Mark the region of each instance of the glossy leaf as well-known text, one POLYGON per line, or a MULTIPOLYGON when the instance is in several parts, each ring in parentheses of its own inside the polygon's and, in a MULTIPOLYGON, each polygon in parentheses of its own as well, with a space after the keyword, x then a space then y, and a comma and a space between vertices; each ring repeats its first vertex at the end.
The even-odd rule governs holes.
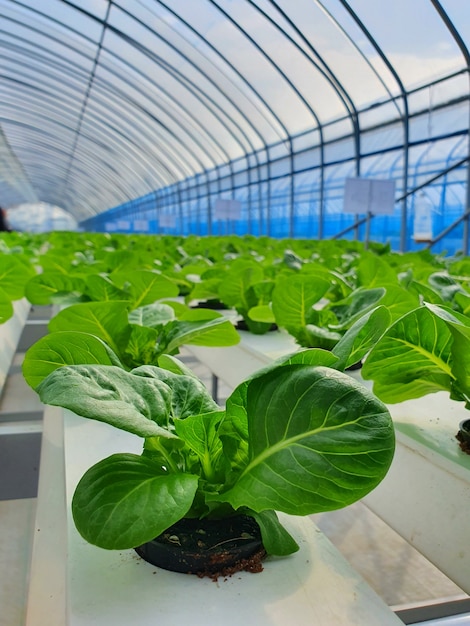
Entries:
POLYGON ((363 359, 366 355, 374 346, 389 326, 391 321, 391 316, 389 310, 384 306, 379 306, 364 315, 355 322, 342 337, 337 344, 333 347, 332 351, 339 359, 334 368, 344 370, 354 365, 363 359))
POLYGON ((112 301, 108 302, 91 302, 76 304, 68 307, 59 312, 49 323, 49 330, 53 332, 69 330, 78 330, 92 334, 103 340, 116 354, 120 354, 126 346, 131 330, 128 320, 127 302, 112 301))
POLYGON ((293 538, 281 524, 275 511, 268 510, 258 513, 254 512, 250 513, 254 518, 260 527, 263 544, 268 554, 280 556, 285 556, 297 552, 300 548, 293 538))
POLYGON ((318 303, 330 287, 330 283, 325 279, 311 276, 307 274, 297 274, 279 279, 272 293, 272 308, 277 324, 285 328, 295 336, 296 329, 304 328, 309 322, 309 313, 313 306, 318 303))
POLYGON ((35 276, 25 285, 25 295, 32 304, 41 305, 45 305, 53 303, 62 303, 75 302, 82 297, 85 287, 85 283, 83 279, 77 276, 60 273, 44 273, 35 276))
POLYGON ((164 298, 174 297, 178 295, 178 288, 173 282, 161 274, 148 270, 136 270, 129 272, 112 273, 111 278, 120 288, 126 288, 130 295, 130 309, 135 309, 155 302, 164 298))
POLYGON ((13 254, 0 254, 0 287, 10 300, 17 300, 22 298, 25 293, 25 286, 28 282, 36 273, 31 263, 26 259, 22 257, 18 257, 13 254))
POLYGON ((105 301, 124 301, 128 298, 128 294, 124 290, 117 287, 116 286, 107 275, 92 274, 86 278, 86 286, 85 291, 90 300, 102 302, 105 301))
POLYGON ((392 324, 369 354, 362 369, 363 378, 374 380, 374 391, 384 402, 393 403, 422 396, 428 393, 450 389, 452 380, 451 365, 451 355, 452 335, 445 323, 424 306, 410 312, 392 324))
POLYGON ((392 460, 394 448, 394 432, 390 416, 385 406, 361 385, 343 373, 323 367, 309 367, 287 366, 250 381, 247 394, 247 404, 249 443, 249 462, 232 488, 223 496, 233 507, 246 506, 258 512, 271 509, 297 515, 303 515, 343 507, 363 497, 383 479, 392 460))
POLYGON ((79 482, 73 497, 72 511, 75 524, 82 537, 91 544, 107 549, 121 550, 136 547, 156 537, 186 514, 191 507, 198 484, 198 477, 184 473, 169 474, 147 457, 130 454, 115 454, 101 461, 88 470, 79 482))
POLYGON ((165 326, 164 351, 171 354, 184 344, 188 344, 206 346, 228 346, 235 345, 240 342, 240 337, 231 322, 221 315, 213 311, 205 310, 194 310, 189 313, 184 315, 180 320, 170 322, 165 326))
POLYGON ((0 324, 2 324, 13 316, 14 310, 11 300, 0 286, 0 324))
POLYGON ((132 310, 129 314, 128 318, 130 323, 151 328, 157 328, 165 324, 169 321, 175 319, 175 312, 173 308, 166 304, 158 303, 154 303, 132 310))
POLYGON ((345 299, 334 304, 329 308, 336 316, 338 320, 338 324, 331 324, 329 329, 334 330, 343 331, 350 327, 356 321, 366 313, 377 306, 385 295, 386 290, 382 287, 368 289, 364 288, 360 288, 355 290, 345 299))
POLYGON ((64 331, 49 334, 41 338, 28 349, 23 360, 23 376, 28 384, 35 389, 44 378, 57 368, 67 365, 90 364, 110 365, 121 366, 118 358, 108 346, 100 339, 91 334, 75 331, 64 331))

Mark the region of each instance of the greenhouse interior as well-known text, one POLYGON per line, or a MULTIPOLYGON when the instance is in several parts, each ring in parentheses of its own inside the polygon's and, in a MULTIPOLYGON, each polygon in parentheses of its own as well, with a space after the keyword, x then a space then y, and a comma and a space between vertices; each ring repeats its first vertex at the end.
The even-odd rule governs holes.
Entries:
POLYGON ((1 0, 0 133, 0 626, 182 625, 316 626, 470 625, 470 254, 470 2, 463 0, 1 0))

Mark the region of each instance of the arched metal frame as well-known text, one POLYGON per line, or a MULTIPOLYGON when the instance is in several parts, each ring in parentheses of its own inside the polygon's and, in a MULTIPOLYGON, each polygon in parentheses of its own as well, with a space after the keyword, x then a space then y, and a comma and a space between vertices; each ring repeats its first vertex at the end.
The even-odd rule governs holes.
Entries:
POLYGON ((380 238, 403 250, 414 247, 409 229, 413 190, 427 183, 439 186, 438 203, 442 211, 447 185, 465 187, 466 201, 445 206, 444 230, 463 221, 461 249, 468 251, 470 203, 470 52, 461 25, 470 19, 470 7, 447 0, 418 0, 421 10, 402 0, 382 6, 380 20, 391 28, 382 28, 372 5, 367 13, 359 0, 200 0, 196 4, 180 0, 0 0, 0 60, 0 127, 2 138, 0 185, 0 204, 7 207, 33 198, 63 207, 91 230, 118 230, 119 222, 127 221, 131 231, 147 222, 148 231, 211 234, 223 229, 215 211, 217 198, 241 199, 242 217, 231 225, 233 232, 292 237, 364 235, 363 222, 380 238), (363 175, 396 179, 398 202, 395 215, 386 219, 344 215, 341 210, 345 177, 363 175), (398 33, 392 46, 393 23, 403 12, 402 20, 414 21, 415 34, 398 33), (423 67, 416 85, 400 53, 401 48, 423 67), (429 42, 434 36, 432 49, 450 50, 434 76, 429 42), (440 121, 430 134, 421 129, 428 115, 444 118, 448 111, 449 125, 440 121), (449 154, 436 160, 434 147, 450 145, 449 154), (431 89, 438 91, 437 101, 429 103, 431 89), (427 17, 437 30, 425 32, 427 17), (393 222, 394 235, 383 230, 393 222), (386 167, 390 154, 396 165, 386 167))

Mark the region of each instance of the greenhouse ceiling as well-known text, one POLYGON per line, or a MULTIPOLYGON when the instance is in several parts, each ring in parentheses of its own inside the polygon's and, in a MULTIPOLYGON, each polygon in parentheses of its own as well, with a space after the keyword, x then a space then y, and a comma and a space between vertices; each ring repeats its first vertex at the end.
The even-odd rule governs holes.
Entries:
POLYGON ((438 138, 455 138, 452 146, 447 145, 443 163, 448 165, 450 151, 458 161, 468 160, 468 128, 470 4, 467 0, 277 0, 0 0, 1 30, 0 129, 0 206, 39 201, 62 207, 81 222, 157 190, 165 189, 228 166, 238 171, 274 162, 279 153, 292 160, 309 146, 319 148, 314 165, 339 162, 342 145, 358 176, 365 153, 382 156, 383 145, 401 146, 403 195, 410 190, 407 162, 413 142, 425 146, 438 138), (375 129, 373 142, 365 133, 375 129))

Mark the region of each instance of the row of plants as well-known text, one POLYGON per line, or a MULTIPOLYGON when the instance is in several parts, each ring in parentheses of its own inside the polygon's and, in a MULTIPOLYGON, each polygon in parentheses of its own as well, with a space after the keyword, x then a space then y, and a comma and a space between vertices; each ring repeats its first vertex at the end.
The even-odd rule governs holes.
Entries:
POLYGON ((143 438, 142 455, 118 454, 103 460, 88 471, 78 485, 73 500, 74 521, 81 534, 91 543, 110 549, 137 548, 161 534, 180 519, 229 518, 240 512, 257 521, 267 553, 286 556, 298 547, 278 521, 276 510, 299 516, 339 508, 360 499, 384 478, 393 457, 394 437, 390 415, 383 402, 395 402, 445 389, 453 399, 469 401, 468 261, 419 253, 396 255, 380 244, 366 251, 358 242, 305 242, 244 238, 159 238, 78 234, 71 236, 55 233, 30 256, 36 272, 24 285, 24 294, 34 304, 62 304, 62 310, 49 322, 49 334, 30 348, 24 361, 24 376, 45 403, 63 406, 84 417, 99 420, 143 438), (264 333, 275 324, 294 336, 300 349, 243 382, 231 395, 225 407, 218 407, 196 376, 176 356, 184 343, 215 346, 236 344, 240 337, 229 318, 203 305, 213 300, 221 301, 247 323, 248 332, 264 333), (375 380, 373 394, 343 372, 359 361, 364 377, 375 380))
POLYGON ((26 296, 32 304, 75 305, 50 323, 53 331, 91 330, 93 335, 106 342, 121 365, 155 364, 160 353, 176 354, 183 343, 201 343, 205 345, 232 345, 240 337, 221 313, 210 310, 214 301, 233 310, 246 324, 247 332, 264 333, 276 326, 293 335, 300 347, 316 347, 331 350, 359 318, 381 306, 389 313, 387 330, 373 322, 377 346, 364 363, 363 376, 374 380, 374 392, 386 402, 400 401, 444 388, 454 399, 466 399, 467 387, 462 359, 456 355, 456 344, 464 347, 470 302, 470 261, 464 257, 456 259, 424 252, 404 254, 394 253, 379 243, 367 250, 357 241, 312 241, 243 237, 158 237, 56 232, 48 236, 6 232, 1 239, 0 302, 4 321, 12 312, 11 301, 26 296), (95 318, 98 309, 106 312, 100 315, 97 329, 95 318), (190 308, 198 302, 200 309, 190 308))
MULTIPOLYGON (((25 296, 35 305, 55 303, 65 305, 105 302, 107 326, 120 331, 110 346, 123 365, 152 364, 162 351, 175 354, 182 343, 201 342, 205 345, 229 345, 239 340, 224 316, 210 310, 213 305, 230 308, 245 322, 248 332, 264 333, 276 326, 291 334, 301 347, 317 347, 331 350, 359 318, 380 305, 388 311, 390 328, 364 366, 363 376, 374 379, 374 392, 387 402, 400 401, 439 389, 452 390, 452 397, 462 398, 455 388, 466 390, 467 385, 462 379, 460 360, 449 354, 457 329, 466 328, 470 304, 470 261, 466 258, 447 258, 427 251, 405 254, 392 253, 387 246, 376 244, 365 250, 361 243, 354 241, 326 241, 278 240, 250 237, 161 237, 55 232, 48 236, 6 232, 0 241, 2 256, 0 306, 3 321, 12 313, 11 301, 25 296), (435 334, 446 342, 447 350, 438 350, 435 334), (393 344, 388 340, 394 332, 397 336, 393 344), (421 332, 413 333, 415 325, 422 327, 421 332), (189 308, 198 302, 200 309, 189 308)), ((74 324, 67 321, 68 316, 79 316, 74 322, 79 328, 88 329, 94 314, 90 307, 83 306, 72 309, 51 324, 55 330, 72 331, 74 324)), ((91 329, 102 340, 109 340, 109 328, 91 329)), ((375 324, 377 340, 383 329, 375 324)))

